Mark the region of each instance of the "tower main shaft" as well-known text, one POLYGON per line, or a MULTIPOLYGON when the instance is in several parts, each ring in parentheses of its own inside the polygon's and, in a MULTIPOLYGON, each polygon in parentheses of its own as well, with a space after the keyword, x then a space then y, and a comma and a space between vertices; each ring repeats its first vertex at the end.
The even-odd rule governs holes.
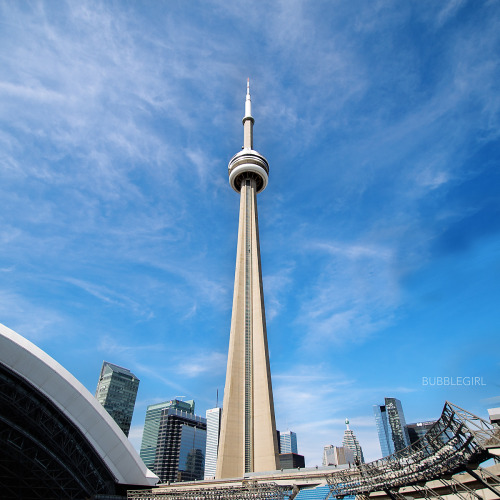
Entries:
POLYGON ((230 337, 216 478, 242 477, 247 472, 275 470, 279 468, 279 461, 267 339, 259 241, 257 203, 257 194, 267 186, 269 167, 265 158, 253 149, 253 122, 249 89, 248 84, 244 121, 244 149, 234 156, 229 163, 229 178, 231 186, 240 194, 240 206, 237 253, 230 337))

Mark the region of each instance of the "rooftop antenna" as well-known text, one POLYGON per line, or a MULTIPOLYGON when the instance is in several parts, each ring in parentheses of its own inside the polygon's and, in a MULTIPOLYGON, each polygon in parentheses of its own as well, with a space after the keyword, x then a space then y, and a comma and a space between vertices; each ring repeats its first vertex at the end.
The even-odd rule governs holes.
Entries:
POLYGON ((249 77, 247 80, 247 90, 245 104, 245 115, 242 120, 244 127, 244 142, 243 149, 253 149, 253 129, 254 119, 251 113, 251 103, 250 88, 249 77))
POLYGON ((216 408, 218 408, 218 389, 217 387, 216 394, 216 408))

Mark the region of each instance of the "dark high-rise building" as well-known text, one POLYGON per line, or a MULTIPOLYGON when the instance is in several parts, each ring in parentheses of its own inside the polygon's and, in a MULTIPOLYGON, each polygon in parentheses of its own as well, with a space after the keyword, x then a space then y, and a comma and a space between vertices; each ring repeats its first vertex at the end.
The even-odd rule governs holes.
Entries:
POLYGON ((304 456, 296 453, 280 453, 279 456, 281 469, 288 469, 305 468, 305 460, 304 456))
POLYGON ((129 433, 139 385, 139 379, 127 369, 108 362, 104 361, 102 367, 96 391, 96 397, 99 402, 108 412, 122 430, 127 437, 129 433))
POLYGON ((385 398, 385 405, 373 405, 378 435, 382 453, 382 456, 387 456, 403 449, 410 445, 410 441, 403 411, 401 403, 397 398, 385 398))
POLYGON ((151 470, 153 470, 155 461, 159 430, 162 411, 168 408, 175 408, 194 415, 194 401, 187 401, 171 400, 168 401, 148 406, 146 414, 140 453, 141 458, 147 467, 151 470))
POLYGON ((206 419, 177 409, 169 408, 162 411, 159 428, 155 462, 153 470, 158 476, 161 482, 186 481, 204 479, 204 461, 206 445, 206 419))
POLYGON ((204 478, 204 464, 206 444, 206 418, 194 415, 194 401, 184 401, 172 400, 149 406, 146 413, 146 418, 140 455, 147 467, 158 475, 160 482, 190 481, 204 478))
POLYGON ((436 421, 426 421, 424 422, 420 422, 408 424, 407 427, 409 438, 412 445, 414 444, 425 435, 430 428, 434 425, 436 421))

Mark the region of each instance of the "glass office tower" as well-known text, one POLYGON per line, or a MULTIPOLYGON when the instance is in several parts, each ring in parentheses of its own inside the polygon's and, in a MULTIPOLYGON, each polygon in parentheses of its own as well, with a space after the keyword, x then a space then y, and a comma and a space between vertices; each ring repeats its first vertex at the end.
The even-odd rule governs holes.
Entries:
POLYGON ((155 462, 160 424, 163 410, 171 408, 177 409, 189 414, 194 414, 194 409, 195 405, 194 401, 187 401, 172 400, 148 406, 146 414, 140 453, 140 457, 148 468, 153 472, 155 462))
POLYGON ((385 398, 385 405, 374 405, 374 412, 378 435, 383 457, 387 456, 403 449, 410 445, 410 441, 401 402, 395 398, 385 398))
POLYGON ((96 397, 99 402, 108 412, 122 430, 127 437, 129 433, 140 380, 136 376, 127 369, 108 362, 104 361, 102 367, 96 391, 96 397))
POLYGON ((289 430, 284 432, 280 432, 279 436, 280 442, 280 454, 291 453, 298 454, 297 447, 297 438, 296 433, 289 430))
POLYGON ((162 410, 159 428, 155 460, 152 471, 160 478, 160 482, 174 482, 200 480, 204 478, 204 463, 206 444, 206 419, 202 417, 173 408, 167 408, 162 410))
POLYGON ((195 401, 186 401, 172 400, 154 405, 150 405, 147 410, 140 455, 146 466, 160 478, 160 482, 189 481, 203 479, 204 475, 205 450, 206 446, 206 419, 194 414, 195 401))

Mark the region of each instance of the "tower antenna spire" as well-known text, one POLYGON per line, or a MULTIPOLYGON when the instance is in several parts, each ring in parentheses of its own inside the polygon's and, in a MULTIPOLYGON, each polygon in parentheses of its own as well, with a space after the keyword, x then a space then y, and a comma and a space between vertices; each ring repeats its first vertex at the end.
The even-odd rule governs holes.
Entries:
POLYGON ((247 78, 247 90, 245 104, 245 114, 242 121, 244 128, 244 149, 253 149, 253 129, 254 119, 251 113, 251 106, 250 85, 249 78, 247 78))

